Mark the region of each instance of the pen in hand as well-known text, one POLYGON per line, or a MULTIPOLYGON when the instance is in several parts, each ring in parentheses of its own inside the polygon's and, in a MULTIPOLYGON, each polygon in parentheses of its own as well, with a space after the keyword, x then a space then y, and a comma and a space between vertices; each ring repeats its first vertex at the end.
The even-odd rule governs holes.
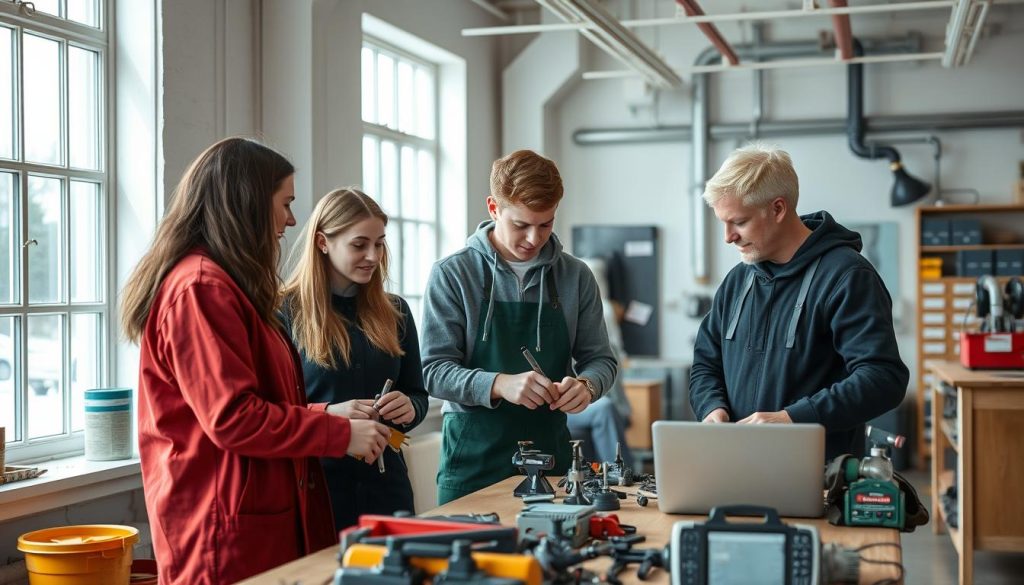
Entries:
POLYGON ((539 364, 534 357, 527 347, 525 345, 521 347, 521 351, 524 357, 527 361, 531 367, 533 371, 542 376, 547 377, 544 373, 539 364))
POLYGON ((374 398, 375 401, 373 406, 374 410, 379 410, 378 401, 386 394, 390 392, 393 385, 393 380, 389 378, 385 382, 384 386, 381 392, 377 394, 374 398))

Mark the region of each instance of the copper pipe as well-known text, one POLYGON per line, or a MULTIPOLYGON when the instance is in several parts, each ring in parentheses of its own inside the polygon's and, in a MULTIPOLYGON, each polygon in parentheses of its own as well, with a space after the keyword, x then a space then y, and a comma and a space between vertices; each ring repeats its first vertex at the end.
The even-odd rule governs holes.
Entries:
MULTIPOLYGON (((735 52, 728 42, 724 39, 715 25, 710 23, 697 23, 698 28, 705 34, 712 44, 729 64, 734 65, 738 64, 739 60, 735 52)), ((705 14, 701 7, 698 5, 696 0, 676 0, 676 3, 683 8, 688 16, 700 16, 705 14)))
MULTIPOLYGON (((840 52, 841 59, 845 61, 853 57, 852 33, 849 15, 847 14, 832 15, 836 44, 840 52)), ((847 7, 847 0, 829 0, 830 7, 837 8, 843 8, 847 7)))

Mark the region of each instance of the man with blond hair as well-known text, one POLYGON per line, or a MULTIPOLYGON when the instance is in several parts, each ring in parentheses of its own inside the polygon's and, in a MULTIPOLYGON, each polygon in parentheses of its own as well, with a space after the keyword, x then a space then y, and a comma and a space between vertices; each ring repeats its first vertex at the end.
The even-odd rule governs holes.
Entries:
POLYGON ((529 150, 519 150, 493 162, 490 195, 486 198, 490 220, 480 224, 464 249, 434 264, 425 290, 422 342, 422 360, 428 393, 445 400, 441 457, 438 475, 438 497, 440 505, 518 473, 511 461, 520 441, 533 441, 533 448, 555 456, 554 476, 564 474, 570 461, 570 437, 565 415, 581 412, 613 386, 618 364, 609 344, 598 286, 592 273, 583 262, 564 252, 552 228, 564 188, 555 163, 529 150), (531 364, 525 354, 531 354, 537 365, 531 364))
POLYGON ((690 401, 697 418, 705 422, 769 423, 819 423, 826 428, 826 459, 854 450, 858 429, 869 420, 899 405, 905 394, 909 374, 899 355, 892 320, 892 301, 875 268, 859 253, 862 247, 860 235, 843 227, 824 211, 801 216, 796 213, 799 185, 789 154, 776 148, 753 145, 735 150, 706 185, 704 198, 724 226, 725 242, 737 247, 742 261, 729 272, 716 293, 711 311, 703 319, 696 339, 690 386, 690 401))

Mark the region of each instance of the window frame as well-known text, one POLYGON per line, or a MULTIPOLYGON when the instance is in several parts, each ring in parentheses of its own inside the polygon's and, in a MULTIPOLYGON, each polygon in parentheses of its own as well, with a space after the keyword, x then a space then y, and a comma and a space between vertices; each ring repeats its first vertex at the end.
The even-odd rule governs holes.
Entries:
MULTIPOLYGON (((431 254, 432 262, 440 259, 444 228, 441 212, 442 197, 440 192, 441 180, 442 149, 440 141, 441 130, 440 99, 441 72, 439 64, 386 41, 377 36, 364 31, 360 50, 370 48, 375 55, 384 54, 395 60, 395 71, 400 61, 404 61, 430 70, 433 81, 431 89, 433 107, 432 116, 433 138, 427 138, 399 130, 363 119, 362 105, 360 109, 363 130, 361 142, 369 137, 376 139, 376 176, 372 182, 380 192, 382 183, 381 146, 385 140, 395 143, 396 161, 396 195, 399 208, 397 212, 385 209, 389 217, 389 227, 401 236, 399 242, 387 242, 392 260, 392 268, 388 285, 389 291, 399 295, 421 310, 425 291, 407 292, 404 274, 406 259, 404 255, 404 232, 406 225, 426 226, 432 230, 434 235, 434 245, 431 254), (405 216, 402 207, 402 160, 401 151, 404 146, 411 146, 415 152, 426 150, 433 156, 433 175, 434 205, 432 221, 405 216), (396 263, 400 270, 394 270, 396 263)), ((377 61, 375 57, 374 62, 374 113, 378 114, 379 108, 377 61)), ((396 125, 399 110, 399 85, 396 81, 392 86, 396 125)), ((367 193, 377 202, 382 204, 383 192, 367 193)), ((421 322, 421 315, 417 313, 412 316, 417 322, 421 322)), ((367 184, 367 177, 363 176, 363 184, 367 184)))
POLYGON ((22 243, 19 252, 12 250, 12 266, 18 298, 11 305, 0 305, 0 318, 13 318, 12 337, 15 356, 12 378, 14 388, 15 426, 22 432, 18 437, 13 428, 7 431, 6 459, 12 463, 43 460, 79 454, 84 450, 84 430, 72 430, 72 324, 76 314, 96 314, 97 385, 107 386, 114 371, 113 339, 116 334, 116 310, 114 279, 116 196, 114 192, 115 128, 114 46, 114 0, 99 0, 97 6, 99 27, 94 27, 38 11, 32 12, 16 4, 0 2, 0 24, 13 31, 12 62, 14 159, 0 159, 0 168, 15 176, 12 232, 15 245, 22 243), (61 162, 55 165, 25 161, 25 113, 22 95, 24 85, 23 34, 31 34, 61 43, 60 85, 61 162), (29 304, 28 246, 23 243, 28 225, 28 184, 30 175, 61 179, 60 279, 59 301, 42 304, 29 304), (60 331, 62 391, 61 402, 62 433, 55 435, 30 439, 28 406, 31 390, 28 380, 28 324, 29 316, 61 315, 60 331), (97 170, 71 167, 71 111, 69 57, 71 47, 96 52, 96 144, 97 170), (72 181, 96 184, 98 188, 97 262, 100 273, 95 277, 101 297, 95 301, 73 301, 72 254, 74 218, 70 217, 72 181))

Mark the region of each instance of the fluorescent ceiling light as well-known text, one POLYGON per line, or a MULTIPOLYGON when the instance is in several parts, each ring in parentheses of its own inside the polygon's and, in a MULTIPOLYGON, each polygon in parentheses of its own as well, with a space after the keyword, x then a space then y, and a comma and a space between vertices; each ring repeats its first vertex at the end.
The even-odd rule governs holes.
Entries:
POLYGON ((942 65, 947 68, 966 65, 972 56, 976 43, 991 5, 991 0, 958 0, 952 9, 946 33, 945 50, 942 65))

